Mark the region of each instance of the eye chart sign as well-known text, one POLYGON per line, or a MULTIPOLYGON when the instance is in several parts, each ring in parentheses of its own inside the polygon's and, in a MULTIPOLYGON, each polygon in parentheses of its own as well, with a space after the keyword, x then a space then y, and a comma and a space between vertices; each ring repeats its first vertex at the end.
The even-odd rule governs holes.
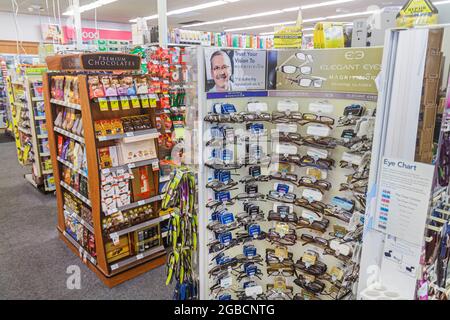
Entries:
POLYGON ((380 186, 377 198, 376 221, 375 229, 395 237, 417 245, 422 245, 429 205, 434 171, 434 166, 421 163, 404 161, 384 157, 381 173, 380 186))

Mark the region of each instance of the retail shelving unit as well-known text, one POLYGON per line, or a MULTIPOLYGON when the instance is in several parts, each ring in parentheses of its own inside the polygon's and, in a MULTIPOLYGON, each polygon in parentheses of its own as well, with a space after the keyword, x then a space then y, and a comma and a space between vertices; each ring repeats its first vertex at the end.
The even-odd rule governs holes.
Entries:
MULTIPOLYGON (((112 287, 152 269, 164 264, 166 260, 165 248, 162 244, 159 223, 168 219, 171 216, 160 216, 160 207, 161 193, 137 201, 133 192, 129 195, 130 201, 112 208, 105 208, 104 184, 102 177, 119 172, 129 172, 133 169, 145 168, 152 178, 154 190, 158 192, 159 161, 157 158, 123 163, 102 167, 99 149, 108 148, 123 141, 137 139, 148 141, 155 141, 159 135, 156 129, 127 132, 120 134, 100 135, 96 128, 97 121, 109 121, 113 119, 150 114, 154 127, 154 109, 134 106, 137 100, 141 106, 143 99, 148 99, 147 95, 141 95, 103 99, 107 106, 113 102, 127 100, 130 104, 130 108, 101 110, 99 98, 90 98, 88 78, 98 76, 109 76, 111 69, 101 70, 90 70, 84 67, 82 61, 91 58, 97 61, 118 57, 135 66, 128 71, 139 71, 140 61, 135 64, 137 56, 120 54, 99 53, 95 54, 52 57, 46 60, 50 69, 61 71, 57 73, 48 73, 44 78, 44 98, 51 157, 55 176, 58 217, 58 229, 61 238, 75 254, 79 255, 87 265, 108 287, 112 287), (52 81, 57 77, 76 79, 79 90, 77 101, 64 101, 55 98, 52 92, 52 81), (80 165, 61 155, 58 145, 63 138, 73 144, 78 143, 84 151, 85 164, 80 165), (55 125, 60 110, 71 110, 83 122, 83 129, 75 134, 73 130, 67 130, 55 125), (107 220, 116 215, 126 215, 133 210, 138 210, 151 207, 151 215, 137 213, 138 220, 134 220, 130 224, 112 229, 105 227, 107 220), (157 228, 158 232, 145 240, 153 242, 141 250, 142 242, 138 235, 149 228, 157 228), (65 173, 69 168, 72 177, 79 175, 79 185, 73 183, 73 177, 69 182, 65 173), (82 230, 81 237, 71 231, 76 224, 76 230, 82 230), (87 181, 87 188, 80 188, 82 180, 87 181), (88 240, 85 239, 84 233, 88 233, 88 240), (122 242, 125 238, 127 246, 122 242)), ((120 71, 114 70, 116 76, 120 71)), ((157 142, 155 146, 157 152, 157 142)))
POLYGON ((26 66, 19 66, 17 70, 21 73, 13 77, 8 78, 9 97, 13 119, 13 124, 16 140, 18 159, 22 165, 31 165, 32 170, 31 173, 25 174, 25 179, 31 183, 34 187, 46 192, 51 192, 55 190, 53 178, 53 174, 48 146, 48 138, 44 108, 42 75, 47 68, 26 66))

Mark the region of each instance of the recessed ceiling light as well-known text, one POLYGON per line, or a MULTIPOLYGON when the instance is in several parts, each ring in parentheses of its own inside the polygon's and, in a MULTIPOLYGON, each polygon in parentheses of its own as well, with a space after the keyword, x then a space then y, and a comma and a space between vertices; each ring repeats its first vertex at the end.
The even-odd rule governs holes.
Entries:
MULTIPOLYGON (((198 5, 183 8, 170 11, 167 12, 167 16, 168 16, 185 13, 193 11, 201 10, 209 8, 228 4, 240 1, 241 0, 220 0, 218 1, 212 1, 198 5)), ((149 20, 158 19, 158 13, 153 15, 142 18, 145 20, 149 20)), ((138 18, 129 20, 129 22, 136 23, 138 18)))
POLYGON ((240 16, 234 16, 227 18, 209 21, 204 22, 200 23, 196 23, 189 25, 183 27, 193 27, 206 25, 217 24, 222 24, 228 22, 255 18, 274 15, 301 10, 306 10, 326 6, 330 6, 338 4, 346 3, 356 1, 354 0, 335 0, 331 1, 327 1, 306 5, 282 9, 263 12, 252 14, 240 16))
MULTIPOLYGON (((337 15, 330 16, 324 17, 320 17, 308 19, 303 20, 304 23, 322 21, 339 19, 349 17, 358 16, 369 15, 374 13, 378 11, 374 10, 371 10, 369 11, 359 12, 337 15)), ((297 21, 288 21, 286 22, 282 22, 263 25, 257 25, 248 27, 240 28, 233 28, 224 30, 225 32, 240 31, 256 29, 260 29, 266 27, 282 25, 292 25, 297 23, 297 21)))

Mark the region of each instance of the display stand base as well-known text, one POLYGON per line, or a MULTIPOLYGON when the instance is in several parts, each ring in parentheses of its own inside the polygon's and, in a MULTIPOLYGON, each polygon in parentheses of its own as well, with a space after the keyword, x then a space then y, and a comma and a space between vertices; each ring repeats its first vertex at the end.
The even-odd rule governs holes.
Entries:
POLYGON ((24 177, 28 182, 36 188, 38 189, 39 187, 34 180, 32 174, 25 174, 24 177))
MULTIPOLYGON (((107 287, 112 288, 120 284, 136 277, 142 274, 158 267, 163 266, 166 262, 166 252, 160 252, 146 258, 141 261, 136 261, 136 264, 128 266, 128 270, 118 271, 112 275, 107 275, 95 265, 88 260, 85 263, 89 269, 95 273, 102 281, 107 287)), ((79 252, 77 248, 66 238, 58 228, 59 237, 63 240, 72 251, 78 256, 79 252)))

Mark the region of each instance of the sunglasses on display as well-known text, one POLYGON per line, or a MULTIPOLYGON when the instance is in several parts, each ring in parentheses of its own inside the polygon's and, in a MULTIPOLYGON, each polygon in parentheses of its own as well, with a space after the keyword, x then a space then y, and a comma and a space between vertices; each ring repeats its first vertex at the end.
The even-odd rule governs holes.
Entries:
POLYGON ((263 258, 258 254, 254 256, 250 257, 248 257, 246 256, 242 254, 235 257, 236 258, 240 266, 241 265, 248 263, 252 263, 257 264, 262 266, 263 258))
POLYGON ((298 145, 301 146, 303 141, 303 137, 300 134, 296 133, 285 133, 279 132, 274 136, 274 140, 277 140, 282 143, 293 143, 298 145))
POLYGON ((323 212, 325 216, 335 218, 346 223, 348 223, 350 222, 353 215, 352 213, 336 207, 334 206, 326 208, 323 212))
POLYGON ((273 284, 270 290, 268 288, 266 294, 267 300, 292 300, 293 288, 288 286, 285 289, 288 291, 282 291, 274 289, 273 288, 273 284))
POLYGON ((335 124, 335 119, 327 116, 323 116, 317 115, 313 113, 304 113, 302 117, 303 124, 302 122, 301 125, 305 125, 310 123, 314 123, 321 124, 325 125, 332 129, 334 124, 335 124))
POLYGON ((330 248, 325 248, 323 254, 324 255, 329 255, 334 257, 342 262, 347 263, 350 261, 351 257, 345 256, 341 254, 336 253, 336 251, 330 248))
POLYGON ((297 224, 296 229, 308 229, 322 233, 326 232, 330 222, 328 219, 324 218, 320 221, 315 221, 311 222, 311 220, 299 217, 298 223, 297 224))
POLYGON ((310 245, 308 244, 314 245, 320 248, 325 248, 329 246, 329 242, 327 239, 320 237, 315 237, 311 235, 307 234, 302 234, 300 238, 300 239, 305 242, 301 245, 303 246, 310 245))
POLYGON ((274 276, 293 277, 295 274, 295 269, 292 267, 286 267, 278 268, 268 267, 267 270, 267 274, 269 277, 274 276))
POLYGON ((293 213, 284 214, 270 210, 268 216, 268 221, 273 221, 289 223, 295 223, 295 225, 298 221, 298 218, 296 213, 293 212, 293 213))
POLYGON ((281 123, 296 123, 303 120, 302 115, 302 113, 298 112, 278 112, 278 111, 272 113, 272 122, 280 124, 281 123))
POLYGON ((307 199, 303 198, 299 198, 295 200, 295 205, 314 212, 321 214, 323 214, 324 211, 327 207, 327 205, 322 202, 318 201, 310 201, 307 199))
POLYGON ((240 178, 240 183, 246 184, 260 182, 267 182, 271 180, 271 176, 265 175, 260 175, 260 176, 253 177, 255 176, 246 176, 241 179, 240 178))
POLYGON ((260 193, 249 193, 251 194, 245 193, 241 193, 237 195, 231 200, 246 201, 265 201, 265 195, 264 195, 260 193))
POLYGON ((213 211, 218 211, 219 208, 226 206, 231 206, 235 204, 235 203, 231 198, 230 200, 222 201, 213 200, 209 202, 206 204, 206 208, 210 209, 213 211))
POLYGON ((251 224, 251 223, 264 221, 265 219, 264 213, 260 212, 260 213, 253 214, 249 214, 245 212, 237 215, 236 218, 239 223, 244 226, 251 224))
POLYGON ((268 267, 276 268, 287 267, 292 267, 294 264, 293 257, 293 253, 289 252, 288 253, 286 247, 280 247, 280 248, 283 252, 287 252, 287 253, 287 257, 281 257, 276 255, 276 250, 272 249, 266 249, 266 263, 268 267))
POLYGON ((325 287, 325 283, 322 282, 318 280, 311 281, 307 281, 306 277, 302 275, 298 275, 297 279, 294 280, 294 283, 304 290, 313 294, 320 294, 324 291, 325 287))
POLYGON ((208 182, 206 186, 206 188, 212 189, 212 190, 216 192, 227 191, 237 190, 239 188, 235 188, 238 184, 238 183, 232 180, 230 180, 226 183, 222 182, 218 180, 213 180, 209 182, 208 182))
POLYGON ((286 234, 282 235, 275 230, 275 228, 271 228, 267 234, 267 236, 266 240, 273 244, 284 246, 291 246, 295 245, 297 241, 297 237, 296 233, 294 229, 289 229, 289 230, 286 234))
POLYGON ((304 156, 299 160, 299 165, 303 167, 311 167, 324 170, 330 170, 334 167, 335 163, 336 162, 332 159, 316 159, 310 156, 304 156))
POLYGON ((323 180, 318 180, 310 177, 304 176, 299 180, 298 185, 298 186, 315 189, 319 191, 323 194, 331 189, 332 186, 330 182, 323 180))
POLYGON ((232 223, 228 224, 223 224, 219 222, 215 221, 207 225, 207 228, 211 231, 215 232, 217 234, 234 231, 240 227, 240 224, 236 221, 232 223))
POLYGON ((238 170, 244 167, 244 165, 239 163, 226 163, 218 161, 214 161, 212 162, 206 162, 205 165, 207 167, 210 169, 217 170, 225 171, 238 170))
POLYGON ((320 261, 316 261, 314 265, 308 265, 301 260, 303 259, 299 259, 294 265, 295 269, 313 276, 320 276, 326 273, 327 269, 327 265, 320 261))
POLYGON ((287 203, 291 204, 295 202, 296 196, 294 193, 289 193, 280 192, 273 190, 272 189, 266 197, 267 200, 278 202, 287 203))
POLYGON ((271 180, 274 180, 284 182, 289 182, 294 184, 295 185, 299 184, 297 182, 298 177, 296 174, 292 174, 283 172, 277 172, 270 175, 271 180))
POLYGON ((222 264, 217 265, 211 269, 210 269, 208 273, 212 276, 214 277, 218 277, 223 272, 229 271, 230 269, 233 270, 238 266, 238 262, 237 259, 230 259, 230 261, 228 261, 222 264))
POLYGON ((321 149, 335 149, 338 144, 336 139, 331 137, 321 137, 317 138, 312 136, 306 136, 305 138, 304 136, 302 143, 304 146, 313 147, 321 149))

